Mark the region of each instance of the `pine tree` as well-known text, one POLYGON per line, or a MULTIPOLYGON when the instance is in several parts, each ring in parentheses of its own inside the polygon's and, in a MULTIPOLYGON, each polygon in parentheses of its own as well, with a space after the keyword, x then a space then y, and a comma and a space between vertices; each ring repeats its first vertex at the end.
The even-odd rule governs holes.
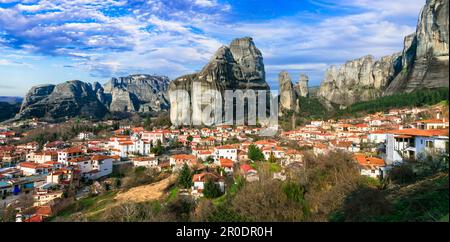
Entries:
POLYGON ((203 194, 205 198, 216 198, 222 195, 222 193, 220 189, 220 186, 212 181, 211 179, 208 179, 204 187, 203 194))
POLYGON ((264 156, 260 149, 256 146, 252 144, 248 148, 248 158, 254 161, 260 161, 264 160, 264 156))
POLYGON ((178 186, 186 189, 191 187, 193 183, 192 180, 192 174, 190 169, 186 163, 185 163, 182 168, 179 174, 178 181, 178 186))

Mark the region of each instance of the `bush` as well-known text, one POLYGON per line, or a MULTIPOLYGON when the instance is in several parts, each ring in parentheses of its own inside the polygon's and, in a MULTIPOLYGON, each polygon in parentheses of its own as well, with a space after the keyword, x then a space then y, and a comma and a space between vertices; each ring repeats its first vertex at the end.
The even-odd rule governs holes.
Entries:
POLYGON ((211 180, 208 180, 205 184, 203 192, 204 197, 207 198, 216 198, 221 196, 222 194, 221 190, 219 185, 211 180))

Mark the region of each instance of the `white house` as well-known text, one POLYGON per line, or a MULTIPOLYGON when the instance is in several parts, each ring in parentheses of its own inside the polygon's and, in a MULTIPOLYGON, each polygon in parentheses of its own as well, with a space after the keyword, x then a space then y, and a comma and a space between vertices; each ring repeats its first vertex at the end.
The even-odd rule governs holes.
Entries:
POLYGON ((134 166, 137 167, 156 168, 158 168, 158 161, 153 154, 152 156, 143 157, 139 157, 131 158, 131 162, 132 161, 134 166))
POLYGON ((417 159, 420 154, 429 152, 430 153, 449 153, 449 138, 448 133, 450 132, 446 129, 423 130, 415 129, 406 129, 400 130, 390 131, 387 136, 386 155, 386 162, 389 166, 394 163, 401 162, 406 158, 417 159))
POLYGON ((369 142, 378 144, 381 143, 385 143, 387 138, 387 131, 381 130, 376 130, 378 131, 373 131, 369 132, 368 138, 369 142))
POLYGON ((218 174, 203 172, 205 173, 195 174, 193 177, 193 183, 192 190, 191 194, 195 196, 203 196, 203 192, 205 184, 208 180, 212 180, 214 183, 218 184, 221 191, 223 193, 225 189, 225 185, 224 180, 221 176, 217 175, 218 174))
POLYGON ((232 160, 233 162, 237 162, 237 149, 235 146, 229 145, 222 145, 224 146, 219 146, 214 148, 213 157, 216 164, 219 165, 220 159, 222 159, 224 158, 232 160))
POLYGON ((108 175, 112 173, 113 167, 113 163, 115 158, 108 156, 93 156, 91 157, 83 157, 75 159, 70 162, 71 165, 76 165, 80 168, 81 176, 87 179, 91 180, 95 180, 108 175))

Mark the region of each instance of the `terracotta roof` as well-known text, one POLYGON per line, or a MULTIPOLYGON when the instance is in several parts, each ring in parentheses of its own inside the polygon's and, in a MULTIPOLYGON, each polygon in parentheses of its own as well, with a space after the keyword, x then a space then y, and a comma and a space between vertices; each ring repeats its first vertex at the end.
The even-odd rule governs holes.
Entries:
POLYGON ((224 158, 222 158, 218 161, 220 161, 220 165, 221 167, 225 167, 232 168, 234 164, 234 162, 230 159, 224 158))
POLYGON ((35 213, 36 215, 47 216, 51 216, 52 214, 52 210, 50 206, 38 206, 35 213))
POLYGON ((411 129, 406 129, 402 130, 397 130, 389 131, 389 133, 397 135, 402 135, 421 136, 427 137, 438 136, 448 136, 449 134, 449 130, 447 129, 437 129, 429 130, 411 129))
POLYGON ((197 158, 193 155, 185 154, 176 154, 178 155, 174 155, 170 157, 176 160, 181 160, 179 159, 186 160, 194 160, 197 158))
POLYGON ((365 166, 385 166, 385 161, 382 159, 374 157, 368 157, 362 154, 357 154, 355 155, 354 156, 355 159, 360 165, 365 166))
POLYGON ((445 121, 441 119, 429 119, 425 120, 421 120, 415 121, 418 123, 446 123, 449 121, 445 121))

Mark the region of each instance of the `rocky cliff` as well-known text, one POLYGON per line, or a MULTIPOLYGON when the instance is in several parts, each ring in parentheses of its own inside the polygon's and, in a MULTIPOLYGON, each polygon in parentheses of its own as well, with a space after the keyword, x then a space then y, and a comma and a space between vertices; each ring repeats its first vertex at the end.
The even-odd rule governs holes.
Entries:
POLYGON ((296 92, 297 96, 305 97, 309 97, 309 77, 305 74, 300 74, 300 78, 299 79, 295 85, 294 88, 296 92))
POLYGON ((382 96, 383 91, 387 86, 401 70, 401 58, 399 53, 397 53, 392 55, 383 57, 379 60, 375 61, 373 56, 369 55, 355 60, 349 61, 340 67, 332 66, 327 70, 323 81, 318 92, 319 96, 330 102, 346 106, 356 102, 371 100, 382 96))
POLYGON ((81 116, 100 118, 109 112, 144 112, 168 110, 168 102, 167 91, 169 83, 169 79, 165 77, 145 75, 134 75, 126 77, 113 78, 103 86, 97 82, 93 84, 87 83, 80 81, 69 81, 56 85, 43 85, 32 87, 27 94, 23 101, 19 112, 16 116, 17 119, 34 117, 45 118, 57 118, 81 116))
POLYGON ((113 78, 103 86, 103 91, 99 89, 99 96, 103 103, 108 107, 110 111, 141 112, 168 110, 169 104, 167 91, 170 80, 166 77, 161 76, 141 75, 130 75, 132 76, 117 78, 113 78))
POLYGON ((448 87, 449 85, 449 28, 449 0, 428 0, 419 17, 416 33, 406 37, 404 43, 402 72, 395 78, 385 92, 385 95, 390 95, 400 91, 410 92, 422 88, 427 88, 448 87))
POLYGON ((404 48, 402 52, 387 56, 375 61, 371 55, 350 61, 339 67, 333 66, 327 70, 323 81, 318 92, 319 97, 326 101, 346 106, 356 102, 374 99, 384 95, 390 95, 400 92, 410 92, 422 88, 449 87, 448 58, 448 23, 449 19, 448 10, 448 0, 428 0, 421 12, 418 23, 416 33, 406 36, 404 40, 404 48))
POLYGON ((219 91, 224 99, 224 90, 238 90, 236 89, 246 90, 250 89, 255 90, 269 90, 269 87, 265 80, 265 73, 262 54, 256 47, 252 39, 247 37, 233 40, 229 46, 223 46, 219 48, 207 64, 203 68, 200 72, 180 77, 172 81, 169 86, 169 93, 174 93, 177 91, 186 91, 192 99, 191 101, 187 100, 183 97, 179 96, 170 96, 170 103, 171 108, 170 115, 172 120, 189 120, 193 123, 202 117, 198 108, 211 104, 208 100, 199 98, 200 94, 210 90, 219 91), (201 93, 194 93, 194 85, 198 85, 201 93))
POLYGON ((69 81, 56 85, 43 85, 31 88, 23 102, 19 114, 15 117, 20 118, 41 117, 48 118, 58 118, 79 116, 92 117, 102 117, 107 111, 104 105, 98 100, 95 92, 91 84, 75 80, 73 81, 69 81))
POLYGON ((297 95, 293 85, 291 79, 290 75, 285 71, 281 71, 279 75, 279 108, 280 114, 284 111, 298 111, 299 108, 297 95))

